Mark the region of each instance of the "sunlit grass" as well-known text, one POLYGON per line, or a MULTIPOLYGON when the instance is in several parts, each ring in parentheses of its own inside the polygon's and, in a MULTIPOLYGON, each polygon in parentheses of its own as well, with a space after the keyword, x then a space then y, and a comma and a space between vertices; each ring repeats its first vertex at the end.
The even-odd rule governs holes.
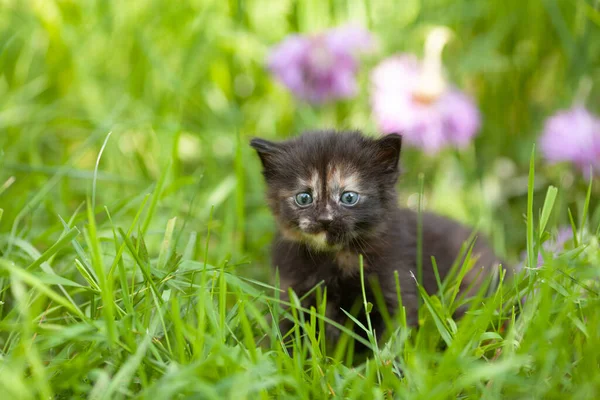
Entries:
MULTIPOLYGON (((379 344, 343 330, 373 349, 369 360, 356 362, 346 340, 330 351, 316 328, 330 322, 323 317, 324 306, 298 314, 298 302, 292 299, 292 317, 302 328, 287 336, 266 321, 265 314, 281 315, 276 288, 235 273, 243 268, 225 258, 212 260, 193 257, 198 234, 210 243, 209 231, 184 236, 176 218, 168 220, 153 251, 143 238, 158 234, 143 231, 156 216, 158 200, 165 186, 160 181, 152 193, 122 207, 135 211, 131 223, 119 223, 108 207, 94 211, 89 200, 64 222, 62 231, 42 254, 31 242, 6 234, 1 237, 3 249, 11 248, 9 257, 0 260, 2 275, 2 391, 11 398, 34 398, 38 396, 89 394, 96 399, 134 396, 167 398, 201 393, 215 398, 262 397, 324 398, 336 395, 351 398, 397 396, 430 398, 531 396, 542 397, 568 391, 590 399, 596 392, 600 351, 594 330, 600 322, 598 310, 598 241, 586 231, 579 238, 581 245, 568 250, 538 269, 528 269, 515 280, 501 278, 499 287, 485 298, 481 292, 462 321, 452 321, 456 293, 452 282, 444 282, 440 294, 430 297, 424 291, 419 330, 408 330, 400 312, 392 326, 391 340, 379 344), (293 353, 281 345, 292 340, 293 353)), ((539 223, 533 207, 528 213, 527 224, 534 249, 545 235, 537 229, 552 211, 546 200, 539 223)), ((361 326, 368 334, 371 339, 370 326, 361 326)))

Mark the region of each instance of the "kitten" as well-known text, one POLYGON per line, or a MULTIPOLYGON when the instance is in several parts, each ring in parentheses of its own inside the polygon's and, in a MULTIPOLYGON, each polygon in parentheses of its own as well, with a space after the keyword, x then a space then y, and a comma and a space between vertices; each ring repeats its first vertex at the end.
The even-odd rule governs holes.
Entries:
MULTIPOLYGON (((272 256, 273 266, 279 269, 282 289, 292 288, 300 298, 323 280, 327 290, 327 317, 343 324, 347 318, 342 309, 349 312, 362 298, 360 275, 359 254, 363 255, 364 280, 376 278, 389 313, 393 315, 398 306, 394 273, 398 271, 408 323, 416 326, 417 318, 418 292, 413 274, 417 275, 417 214, 411 210, 398 208, 395 186, 399 176, 399 159, 401 148, 401 136, 388 135, 378 139, 367 138, 359 132, 316 131, 284 142, 276 143, 256 138, 251 141, 251 146, 257 151, 263 166, 263 174, 267 184, 267 199, 278 226, 278 234, 273 243, 272 256)), ((434 257, 442 280, 459 254, 461 246, 471 236, 471 230, 444 217, 429 213, 422 213, 422 257, 423 285, 427 292, 435 293, 438 288, 430 256, 434 257)), ((479 282, 500 262, 482 238, 477 238, 474 245, 472 258, 478 257, 474 268, 467 274, 462 284, 463 290, 476 278, 479 282)), ((374 307, 370 314, 373 328, 379 337, 384 329, 381 311, 374 307)), ((332 326, 327 326, 327 338, 335 340, 340 332, 332 326)), ((313 296, 307 299, 305 306, 315 305, 313 296)), ((372 303, 376 304, 369 289, 367 295, 372 303)), ((364 312, 356 315, 359 320, 364 320, 364 312)))

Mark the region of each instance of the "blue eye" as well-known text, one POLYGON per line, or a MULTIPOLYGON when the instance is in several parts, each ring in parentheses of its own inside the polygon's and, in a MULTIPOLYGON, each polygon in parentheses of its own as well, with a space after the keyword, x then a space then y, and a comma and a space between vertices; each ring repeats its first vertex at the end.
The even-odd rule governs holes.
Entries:
POLYGON ((295 197, 296 204, 301 207, 305 207, 309 205, 313 202, 313 199, 310 193, 304 192, 300 192, 302 193, 298 193, 295 197))
POLYGON ((349 191, 347 191, 342 194, 340 198, 341 203, 347 206, 352 206, 356 204, 358 202, 359 198, 359 194, 355 192, 349 191))

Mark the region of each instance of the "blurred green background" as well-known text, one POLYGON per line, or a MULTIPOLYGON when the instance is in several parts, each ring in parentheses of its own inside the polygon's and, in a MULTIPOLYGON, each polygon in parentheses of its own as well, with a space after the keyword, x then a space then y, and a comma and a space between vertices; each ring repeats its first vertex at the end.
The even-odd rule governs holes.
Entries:
MULTIPOLYGON (((284 138, 315 128, 351 128, 377 133, 368 106, 368 72, 379 60, 398 52, 412 52, 421 56, 425 35, 432 26, 446 25, 456 33, 444 53, 445 65, 453 82, 476 98, 483 116, 483 127, 472 147, 462 153, 448 151, 428 158, 416 150, 406 150, 403 161, 406 174, 401 185, 403 204, 410 204, 417 190, 419 174, 424 174, 426 207, 481 227, 493 240, 494 246, 512 261, 517 261, 525 243, 526 178, 531 150, 546 117, 584 97, 592 112, 598 112, 600 69, 600 14, 598 0, 407 0, 295 1, 283 0, 214 1, 208 0, 174 1, 159 0, 117 1, 0 0, 0 208, 4 209, 0 230, 25 238, 41 248, 51 245, 63 228, 58 215, 67 220, 92 192, 93 172, 102 143, 112 131, 101 159, 95 193, 97 207, 106 206, 119 226, 127 226, 144 197, 163 178, 164 186, 147 240, 152 249, 152 231, 157 243, 162 239, 167 219, 177 217, 184 246, 192 232, 198 233, 193 256, 202 259, 207 229, 211 229, 209 257, 244 264, 246 273, 266 277, 269 242, 275 227, 263 199, 264 188, 257 158, 247 144, 251 137, 284 138), (380 39, 380 51, 364 59, 360 73, 361 93, 356 99, 318 107, 302 104, 270 77, 264 66, 269 49, 290 33, 316 32, 349 21, 360 22, 380 39)), ((566 208, 570 207, 577 218, 587 183, 570 167, 547 167, 537 155, 537 196, 543 196, 548 183, 561 188, 553 217, 555 224, 568 222, 566 208)))

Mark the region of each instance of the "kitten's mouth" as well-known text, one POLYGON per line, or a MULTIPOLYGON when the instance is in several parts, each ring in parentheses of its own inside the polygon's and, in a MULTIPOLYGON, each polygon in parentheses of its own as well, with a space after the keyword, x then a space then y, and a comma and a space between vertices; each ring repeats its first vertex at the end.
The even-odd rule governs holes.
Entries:
POLYGON ((344 235, 326 230, 316 229, 313 227, 306 229, 296 226, 281 226, 280 224, 281 232, 285 238, 292 241, 302 243, 313 249, 320 251, 338 251, 343 249, 346 244, 344 235))
POLYGON ((316 233, 310 233, 302 232, 302 237, 305 242, 312 247, 318 250, 331 251, 341 250, 344 245, 331 234, 325 231, 321 231, 316 233))

